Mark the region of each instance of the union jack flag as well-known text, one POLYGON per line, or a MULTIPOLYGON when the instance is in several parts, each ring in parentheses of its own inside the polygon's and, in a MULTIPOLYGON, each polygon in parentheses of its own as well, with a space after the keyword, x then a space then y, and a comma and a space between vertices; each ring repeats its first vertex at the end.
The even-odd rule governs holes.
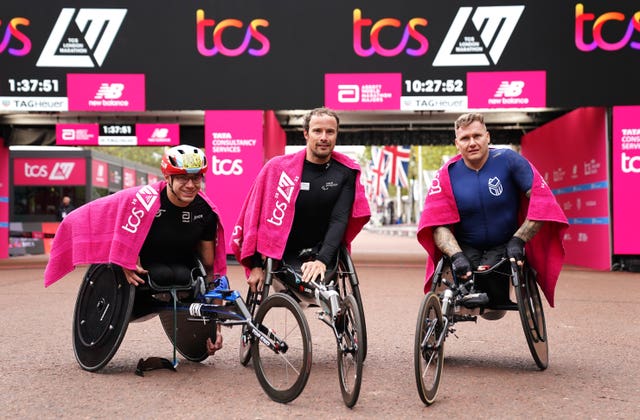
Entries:
POLYGON ((385 155, 387 155, 388 167, 387 171, 389 175, 389 182, 395 185, 399 185, 405 188, 409 186, 408 178, 407 174, 410 157, 410 149, 399 146, 384 146, 383 149, 385 155))
POLYGON ((370 196, 370 200, 375 199, 388 197, 388 192, 386 183, 387 173, 387 159, 385 153, 375 146, 371 148, 372 156, 372 161, 368 169, 368 177, 365 185, 369 187, 370 196))

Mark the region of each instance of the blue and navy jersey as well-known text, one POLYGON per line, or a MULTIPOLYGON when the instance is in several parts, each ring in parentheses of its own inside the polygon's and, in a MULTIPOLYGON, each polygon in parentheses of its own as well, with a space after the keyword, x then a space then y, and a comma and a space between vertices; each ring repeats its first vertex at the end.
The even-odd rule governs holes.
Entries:
POLYGON ((532 188, 533 173, 530 165, 526 159, 511 149, 490 149, 488 160, 479 171, 468 168, 462 159, 448 167, 452 187, 461 222, 455 225, 455 236, 459 243, 468 245, 481 250, 490 248, 507 242, 519 227, 518 212, 521 195, 532 188))

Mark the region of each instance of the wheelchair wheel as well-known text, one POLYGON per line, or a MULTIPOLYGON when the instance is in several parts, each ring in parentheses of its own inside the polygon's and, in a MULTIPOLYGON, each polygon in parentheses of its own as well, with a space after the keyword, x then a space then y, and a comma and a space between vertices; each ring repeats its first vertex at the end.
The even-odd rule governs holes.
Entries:
POLYGON ((524 333, 532 356, 536 364, 541 371, 548 367, 548 343, 546 325, 541 297, 533 271, 527 265, 522 271, 523 278, 517 280, 515 285, 517 302, 524 333))
MULTIPOLYGON (((239 355, 240 363, 246 367, 251 359, 251 345, 254 337, 253 336, 246 325, 243 324, 240 338, 239 351, 239 355)), ((255 318, 259 305, 257 301, 258 297, 256 294, 249 289, 247 293, 246 302, 253 319, 255 318)), ((269 285, 265 283, 263 286, 263 291, 259 293, 261 294, 260 301, 263 301, 268 296, 269 290, 269 285)))
POLYGON ((338 276, 338 286, 342 300, 351 294, 355 299, 357 304, 357 308, 360 314, 361 325, 360 346, 362 349, 363 363, 366 358, 368 349, 367 330, 363 304, 361 294, 359 287, 359 283, 355 268, 350 257, 345 249, 340 251, 339 264, 337 278, 338 276))
POLYGON ((86 273, 79 290, 74 311, 73 323, 74 351, 76 359, 81 367, 88 371, 96 371, 102 368, 112 359, 119 347, 125 335, 134 303, 135 287, 128 284, 120 267, 114 265, 100 264, 90 266, 86 273))
POLYGON ((358 399, 362 380, 363 358, 363 350, 360 344, 360 337, 362 329, 362 324, 357 302, 353 295, 348 295, 342 302, 342 314, 336 322, 336 328, 340 334, 340 340, 337 345, 338 367, 340 386, 343 399, 346 406, 350 408, 355 405, 358 399))
POLYGON ((437 346, 440 337, 444 332, 444 324, 442 315, 440 302, 436 294, 429 292, 424 297, 420 308, 416 328, 414 351, 414 366, 418 392, 421 399, 426 405, 430 405, 434 402, 437 395, 442 375, 444 360, 444 340, 441 345, 437 346))
POLYGON ((206 324, 201 321, 188 321, 189 315, 186 311, 179 311, 176 316, 177 328, 174 344, 174 324, 173 311, 169 310, 164 310, 159 313, 160 321, 167 336, 171 342, 175 345, 177 350, 183 357, 192 362, 200 362, 209 357, 206 344, 207 338, 211 338, 214 343, 217 335, 215 322, 207 322, 206 324))
POLYGON ((255 325, 273 334, 286 343, 286 350, 274 352, 259 340, 253 340, 252 347, 253 363, 257 378, 263 389, 272 400, 282 403, 287 403, 298 397, 303 390, 309 377, 312 363, 312 347, 310 331, 305 316, 297 303, 291 297, 281 293, 275 293, 265 299, 260 305, 254 320, 255 325))

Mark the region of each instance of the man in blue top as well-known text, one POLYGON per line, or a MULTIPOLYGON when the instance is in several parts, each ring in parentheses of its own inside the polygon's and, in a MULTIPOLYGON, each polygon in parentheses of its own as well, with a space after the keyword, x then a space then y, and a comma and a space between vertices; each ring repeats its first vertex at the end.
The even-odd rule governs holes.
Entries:
MULTIPOLYGON (((520 225, 518 217, 522 194, 530 197, 534 174, 530 164, 524 157, 510 149, 489 149, 490 137, 481 114, 469 113, 460 116, 455 123, 455 145, 462 157, 447 168, 460 219, 457 224, 437 227, 433 230, 435 245, 446 255, 450 257, 453 270, 459 278, 465 279, 471 275, 471 271, 482 265, 493 265, 506 255, 522 266, 524 257, 524 246, 540 229, 544 222, 526 219, 520 225)), ((481 294, 468 297, 469 304, 488 304, 492 307, 510 304, 508 278, 503 276, 482 279, 477 286, 481 294)))

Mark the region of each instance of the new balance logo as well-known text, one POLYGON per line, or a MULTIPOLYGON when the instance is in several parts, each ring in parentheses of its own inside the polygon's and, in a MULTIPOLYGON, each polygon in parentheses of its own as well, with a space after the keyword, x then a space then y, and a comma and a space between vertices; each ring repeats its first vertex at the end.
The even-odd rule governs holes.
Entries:
POLYGON ((115 9, 63 8, 36 64, 37 67, 82 67, 86 68, 101 67, 108 53, 127 12, 127 9, 115 9))
POLYGON ((519 5, 517 6, 487 6, 474 8, 470 7, 461 7, 458 12, 433 62, 433 66, 483 66, 497 64, 526 6, 519 5), (473 24, 475 31, 465 32, 469 21, 473 24), (479 40, 475 36, 479 34, 479 40))
POLYGON ((155 128, 151 135, 152 140, 153 139, 165 139, 168 137, 169 133, 169 129, 167 128, 155 128))
POLYGON ((105 99, 118 99, 122 96, 125 85, 121 83, 102 83, 99 88, 94 98, 94 99, 98 100, 105 99))
POLYGON ((517 97, 522 94, 525 83, 524 81, 502 81, 494 95, 494 97, 498 98, 505 97, 517 97))

